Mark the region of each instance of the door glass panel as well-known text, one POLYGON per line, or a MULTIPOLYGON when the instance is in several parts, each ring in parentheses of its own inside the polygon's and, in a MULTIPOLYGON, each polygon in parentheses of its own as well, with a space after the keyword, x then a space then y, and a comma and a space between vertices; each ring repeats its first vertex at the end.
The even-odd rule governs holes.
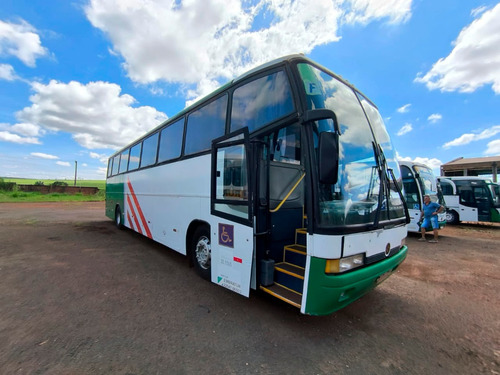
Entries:
POLYGON ((225 147, 221 147, 217 151, 216 192, 216 200, 227 200, 227 203, 215 203, 216 210, 243 218, 248 218, 248 205, 239 203, 248 202, 247 162, 246 157, 245 146, 243 144, 225 147), (239 202, 233 205, 232 202, 239 202))

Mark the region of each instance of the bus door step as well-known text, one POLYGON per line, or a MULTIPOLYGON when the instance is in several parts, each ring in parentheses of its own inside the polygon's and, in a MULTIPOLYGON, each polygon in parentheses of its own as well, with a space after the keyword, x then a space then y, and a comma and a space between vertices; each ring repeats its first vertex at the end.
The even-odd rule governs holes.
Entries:
POLYGON ((302 294, 285 287, 282 285, 275 282, 273 285, 265 287, 260 285, 260 289, 267 293, 271 294, 275 297, 296 307, 299 308, 301 307, 302 294))

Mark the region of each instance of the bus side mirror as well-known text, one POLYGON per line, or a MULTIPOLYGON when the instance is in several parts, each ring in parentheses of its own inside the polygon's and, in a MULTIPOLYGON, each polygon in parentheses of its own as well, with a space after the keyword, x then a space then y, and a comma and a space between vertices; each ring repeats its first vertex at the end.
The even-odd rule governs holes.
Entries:
POLYGON ((321 132, 319 139, 319 150, 318 154, 319 162, 319 179, 322 184, 335 184, 338 179, 339 153, 339 137, 337 133, 325 132, 321 132))
POLYGON ((309 110, 304 113, 303 118, 303 122, 307 122, 325 120, 330 119, 333 121, 335 130, 337 134, 341 135, 340 129, 335 112, 331 110, 327 109, 312 109, 314 110, 309 110))

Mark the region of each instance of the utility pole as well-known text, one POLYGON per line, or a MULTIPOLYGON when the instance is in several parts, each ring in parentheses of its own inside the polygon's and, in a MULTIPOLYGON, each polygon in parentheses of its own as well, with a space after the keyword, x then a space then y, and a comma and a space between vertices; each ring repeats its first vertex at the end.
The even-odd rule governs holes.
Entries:
POLYGON ((77 161, 75 161, 75 171, 74 182, 74 186, 76 186, 77 174, 77 161))

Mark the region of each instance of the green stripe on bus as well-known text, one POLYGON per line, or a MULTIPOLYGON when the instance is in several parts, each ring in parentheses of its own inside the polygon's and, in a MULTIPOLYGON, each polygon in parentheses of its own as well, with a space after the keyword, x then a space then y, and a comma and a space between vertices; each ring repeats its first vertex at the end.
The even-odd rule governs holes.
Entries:
POLYGON ((343 308, 365 294, 378 285, 376 280, 387 272, 392 272, 406 258, 408 249, 404 245, 397 254, 367 267, 352 271, 345 274, 330 275, 325 273, 326 259, 312 257, 310 263, 310 271, 307 292, 307 297, 305 313, 313 315, 326 315, 343 308))
MULTIPOLYGON (((105 213, 107 217, 113 220, 115 219, 115 208, 117 204, 121 207, 122 216, 124 214, 125 207, 124 204, 124 183, 120 182, 121 183, 107 183, 106 188, 106 211, 105 213)), ((122 223, 124 222, 122 217, 122 223)))

